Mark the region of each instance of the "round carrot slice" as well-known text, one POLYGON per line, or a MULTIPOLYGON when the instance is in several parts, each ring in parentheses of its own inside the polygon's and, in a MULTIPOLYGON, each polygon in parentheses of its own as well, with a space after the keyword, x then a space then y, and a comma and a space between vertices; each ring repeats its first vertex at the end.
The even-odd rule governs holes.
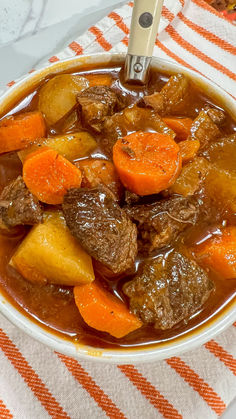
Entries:
POLYGON ((81 172, 78 168, 56 152, 55 150, 45 147, 28 155, 23 166, 23 179, 29 190, 41 201, 48 204, 61 204, 68 189, 75 187, 80 187, 82 177, 81 172))
POLYGON ((31 144, 32 142, 46 135, 46 126, 41 112, 35 111, 33 112, 28 112, 3 118, 0 122, 0 154, 3 153, 21 149, 25 148, 31 144))
POLYGON ((139 195, 148 195, 157 193, 169 187, 174 183, 180 172, 182 165, 182 160, 179 147, 171 137, 165 134, 144 132, 138 131, 118 140, 113 148, 113 160, 120 178, 124 186, 129 190, 139 195))

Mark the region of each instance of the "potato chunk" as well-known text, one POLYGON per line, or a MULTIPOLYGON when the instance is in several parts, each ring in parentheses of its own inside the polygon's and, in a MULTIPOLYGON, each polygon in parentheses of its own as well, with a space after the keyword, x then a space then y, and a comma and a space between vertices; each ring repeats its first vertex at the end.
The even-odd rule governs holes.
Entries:
POLYGON ((71 162, 76 159, 84 157, 89 156, 92 151, 96 148, 97 144, 92 135, 85 131, 75 133, 52 137, 43 139, 40 143, 31 146, 24 150, 19 151, 18 156, 23 163, 27 155, 37 150, 41 146, 47 146, 57 151, 61 155, 71 162))
POLYGON ((64 218, 59 211, 45 213, 44 222, 32 228, 20 245, 13 256, 10 263, 23 277, 32 282, 57 284, 73 286, 92 282, 94 279, 94 275, 91 257, 85 252, 77 241, 70 233, 66 226, 64 218))
POLYGON ((47 123, 49 126, 54 124, 66 114, 76 103, 76 97, 79 92, 89 87, 89 81, 85 78, 77 75, 65 74, 60 74, 62 75, 57 75, 51 79, 40 89, 39 96, 39 110, 43 113, 47 123))
POLYGON ((211 197, 216 206, 220 208, 224 212, 229 210, 236 213, 236 173, 221 169, 215 165, 213 165, 206 177, 205 184, 205 190, 207 195, 211 197))
POLYGON ((196 157, 193 161, 185 165, 182 170, 174 185, 170 188, 170 192, 180 194, 184 196, 192 195, 199 189, 202 182, 205 178, 207 174, 211 167, 210 163, 205 159, 200 157, 196 157))

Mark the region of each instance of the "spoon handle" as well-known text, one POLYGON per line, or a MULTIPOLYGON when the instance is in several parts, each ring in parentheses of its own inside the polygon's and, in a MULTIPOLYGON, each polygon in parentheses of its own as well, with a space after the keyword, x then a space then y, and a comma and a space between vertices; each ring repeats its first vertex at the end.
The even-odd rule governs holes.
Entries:
POLYGON ((163 0, 135 0, 133 9, 130 34, 128 50, 125 63, 125 81, 131 82, 132 81, 138 83, 145 84, 148 78, 148 71, 151 60, 156 37, 158 30, 161 14, 163 4, 163 0))

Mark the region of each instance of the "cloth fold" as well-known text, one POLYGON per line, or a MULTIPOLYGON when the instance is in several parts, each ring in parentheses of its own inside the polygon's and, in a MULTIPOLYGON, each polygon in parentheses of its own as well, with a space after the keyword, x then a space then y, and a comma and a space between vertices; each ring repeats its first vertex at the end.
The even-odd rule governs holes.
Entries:
MULTIPOLYGON (((173 357, 163 361, 147 364, 121 366, 76 360, 54 352, 24 334, 0 314, 0 360, 1 364, 0 383, 0 418, 14 418, 18 419, 45 418, 121 418, 135 419, 143 417, 148 419, 157 418, 177 418, 196 419, 204 417, 208 419, 221 415, 227 406, 236 395, 236 323, 214 339, 203 346, 180 357, 173 357)), ((197 71, 214 81, 232 95, 236 96, 236 27, 229 22, 218 12, 202 0, 165 0, 159 32, 153 55, 177 62, 197 71)), ((74 40, 62 51, 49 58, 49 63, 77 55, 106 51, 125 52, 127 48, 132 9, 132 2, 113 11, 81 36, 74 40)), ((15 82, 11 81, 8 88, 15 82)))

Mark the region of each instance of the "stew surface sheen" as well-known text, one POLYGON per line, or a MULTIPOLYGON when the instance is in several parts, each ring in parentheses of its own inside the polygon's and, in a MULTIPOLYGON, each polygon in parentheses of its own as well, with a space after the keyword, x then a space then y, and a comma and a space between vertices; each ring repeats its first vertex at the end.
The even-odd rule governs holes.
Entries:
MULTIPOLYGON (((215 289, 199 311, 194 314, 188 321, 183 320, 168 330, 155 329, 150 326, 145 326, 120 339, 113 337, 109 334, 92 329, 84 322, 75 304, 72 287, 66 286, 33 284, 22 277, 16 270, 9 266, 9 262, 15 250, 28 231, 28 227, 24 227, 12 236, 0 234, 0 282, 1 290, 13 304, 28 316, 45 327, 65 338, 77 342, 103 348, 120 347, 132 347, 152 344, 173 339, 189 332, 207 321, 223 309, 226 303, 230 301, 235 297, 236 285, 236 279, 227 280, 209 269, 208 274, 215 285, 215 289)), ((125 98, 127 106, 132 104, 155 91, 160 91, 170 76, 152 70, 148 86, 144 87, 129 87, 122 84, 122 69, 118 67, 104 68, 101 64, 101 68, 91 68, 73 73, 85 76, 92 74, 109 74, 112 78, 112 88, 125 98)), ((181 250, 183 245, 190 247, 203 242, 210 235, 214 235, 218 228, 227 224, 236 225, 236 215, 232 212, 225 218, 213 220, 210 224, 204 219, 182 232, 174 243, 175 251, 181 250)), ((122 289, 124 283, 132 279, 145 260, 156 259, 159 255, 168 254, 174 247, 170 245, 151 255, 145 256, 138 254, 133 274, 109 279, 97 272, 95 266, 95 275, 98 281, 112 293, 127 304, 128 300, 122 289)), ((13 180, 22 173, 22 164, 17 154, 14 152, 0 155, 0 191, 13 180)), ((179 115, 194 119, 206 105, 221 109, 219 104, 212 103, 211 98, 190 83, 189 101, 179 115)), ((38 88, 21 99, 9 113, 14 114, 37 109, 39 97, 38 91, 45 82, 44 80, 38 88)), ((98 144, 98 148, 86 157, 99 158, 110 160, 110 155, 104 147, 102 135, 91 132, 98 144)), ((222 135, 227 136, 236 133, 236 124, 230 116, 226 114, 225 122, 221 127, 222 135)), ((51 135, 61 134, 59 125, 47 133, 51 135)), ((144 119, 142 131, 153 131, 144 119)), ((235 165, 236 159, 236 154, 229 159, 229 167, 235 165)), ((143 203, 150 202, 155 197, 143 197, 143 203)))

